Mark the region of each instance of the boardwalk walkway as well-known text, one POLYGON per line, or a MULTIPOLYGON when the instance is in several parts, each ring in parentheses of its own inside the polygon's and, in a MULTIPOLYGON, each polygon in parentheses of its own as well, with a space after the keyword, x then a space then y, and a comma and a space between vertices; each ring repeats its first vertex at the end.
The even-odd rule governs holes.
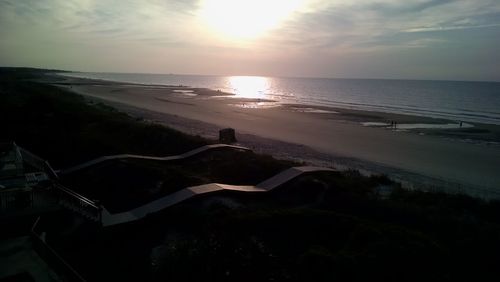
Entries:
MULTIPOLYGON (((333 169, 321 167, 301 166, 303 167, 292 167, 254 186, 246 186, 212 183, 196 186, 188 187, 141 206, 128 211, 114 214, 109 213, 103 206, 101 216, 101 222, 103 226, 109 226, 138 220, 145 217, 149 214, 155 213, 196 196, 225 190, 252 193, 258 193, 270 191, 304 173, 320 171, 334 171, 333 169)), ((140 155, 125 154, 108 156, 104 156, 81 164, 70 168, 58 171, 59 175, 72 173, 109 160, 126 159, 137 159, 163 161, 170 161, 188 158, 206 151, 224 148, 228 148, 240 150, 250 151, 249 148, 238 146, 222 144, 214 144, 212 145, 206 145, 185 153, 178 155, 163 157, 146 156, 140 155)))
POLYGON ((103 209, 102 218, 102 222, 103 226, 109 226, 138 220, 150 214, 157 212, 191 198, 197 196, 218 191, 228 190, 252 193, 258 193, 270 191, 304 173, 320 171, 335 171, 330 168, 305 166, 303 167, 292 167, 254 186, 244 186, 213 183, 189 187, 176 192, 129 211, 115 214, 111 214, 105 209, 103 209))
POLYGON ((245 147, 223 144, 213 144, 211 145, 206 145, 198 148, 179 155, 161 157, 147 156, 141 155, 125 154, 106 156, 100 157, 90 161, 80 164, 76 166, 58 171, 59 175, 72 173, 106 161, 112 160, 123 159, 140 159, 145 160, 166 161, 170 161, 184 159, 188 158, 206 151, 224 148, 230 148, 240 150, 251 151, 251 149, 245 147))

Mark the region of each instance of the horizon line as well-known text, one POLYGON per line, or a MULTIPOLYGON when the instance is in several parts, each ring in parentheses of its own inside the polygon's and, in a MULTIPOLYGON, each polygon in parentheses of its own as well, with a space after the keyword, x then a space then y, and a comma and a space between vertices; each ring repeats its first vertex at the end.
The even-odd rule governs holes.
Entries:
POLYGON ((54 72, 58 71, 62 72, 85 73, 120 74, 129 74, 152 75, 173 75, 196 76, 230 77, 233 76, 246 77, 260 77, 283 78, 308 79, 327 79, 350 80, 390 80, 397 81, 395 80, 406 81, 431 81, 454 82, 472 82, 495 83, 500 83, 500 79, 496 80, 484 80, 464 79, 460 80, 456 79, 449 79, 403 78, 377 77, 331 77, 309 76, 292 76, 270 75, 246 74, 244 75, 240 74, 236 75, 222 74, 207 74, 185 73, 181 73, 141 72, 113 71, 92 71, 72 70, 53 68, 34 67, 18 66, 0 66, 0 68, 12 68, 29 69, 44 70, 54 72))

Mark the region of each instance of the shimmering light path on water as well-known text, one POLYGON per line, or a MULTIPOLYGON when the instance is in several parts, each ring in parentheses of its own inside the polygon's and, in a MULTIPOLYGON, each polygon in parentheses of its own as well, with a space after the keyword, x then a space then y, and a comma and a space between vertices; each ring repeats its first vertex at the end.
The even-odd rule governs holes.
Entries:
POLYGON ((333 107, 408 114, 449 119, 459 121, 477 122, 495 124, 500 124, 500 82, 434 81, 356 79, 298 78, 287 78, 248 76, 210 76, 188 75, 140 74, 112 73, 65 73, 65 75, 146 84, 182 85, 215 89, 234 94, 238 97, 276 100, 280 102, 328 106, 333 107))

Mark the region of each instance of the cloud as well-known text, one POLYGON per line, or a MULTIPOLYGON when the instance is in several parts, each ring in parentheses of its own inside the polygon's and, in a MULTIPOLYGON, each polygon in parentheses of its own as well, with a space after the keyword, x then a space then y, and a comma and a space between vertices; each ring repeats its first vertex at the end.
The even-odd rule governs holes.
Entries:
POLYGON ((458 30, 465 29, 476 29, 483 28, 496 27, 500 26, 500 23, 492 23, 494 24, 474 25, 465 25, 445 26, 434 26, 424 27, 412 28, 404 31, 407 32, 423 32, 444 31, 458 30))
POLYGON ((399 14, 418 13, 444 5, 452 3, 457 0, 431 0, 429 1, 397 1, 375 2, 365 5, 368 9, 377 10, 383 14, 390 15, 399 14))
POLYGON ((405 1, 372 1, 362 0, 350 3, 334 1, 318 10, 313 10, 300 14, 287 26, 280 30, 278 40, 288 44, 295 44, 300 48, 307 46, 311 48, 340 48, 344 50, 356 51, 358 47, 365 48, 367 44, 385 46, 390 36, 411 42, 422 38, 417 33, 412 37, 401 37, 400 33, 414 32, 447 31, 472 28, 479 29, 500 26, 500 5, 499 1, 481 0, 474 1, 456 0, 441 0, 421 1, 417 0, 405 1), (306 40, 296 40, 301 37, 306 40))
MULTIPOLYGON (((267 48, 296 48, 305 49, 318 48, 322 49, 335 48, 355 51, 358 46, 365 47, 367 43, 384 45, 388 37, 400 33, 414 33, 446 31, 472 28, 476 29, 500 26, 500 4, 495 0, 410 0, 406 1, 386 0, 362 0, 350 2, 336 0, 332 1, 309 0, 302 10, 298 12, 280 27, 266 36, 257 44, 248 44, 253 49, 259 44, 267 48)), ((195 43, 201 40, 210 45, 217 46, 217 40, 209 38, 196 20, 196 13, 200 6, 200 0, 148 0, 144 1, 118 0, 30 0, 21 1, 5 0, 0 2, 0 23, 9 26, 34 26, 38 29, 75 35, 87 38, 101 38, 105 37, 130 41, 150 38, 146 42, 154 43, 153 38, 158 38, 158 43, 173 42, 195 43)), ((420 39, 416 37, 407 39, 411 41, 420 39)))
POLYGON ((49 29, 54 32, 61 31, 65 32, 94 33, 102 34, 110 31, 119 32, 127 32, 127 37, 150 32, 153 33, 161 31, 168 26, 167 20, 174 24, 187 15, 191 15, 197 6, 197 1, 184 1, 176 0, 172 1, 148 0, 144 1, 116 0, 27 0, 23 1, 3 0, 0 4, 0 21, 11 26, 30 26, 34 28, 42 28, 49 29), (165 20, 165 25, 158 24, 165 20))
MULTIPOLYGON (((210 32, 197 17, 202 0, 0 0, 0 63, 31 60, 45 64, 50 64, 65 55, 64 65, 71 65, 76 56, 82 56, 77 62, 85 65, 85 69, 100 68, 105 65, 136 68, 140 59, 150 62, 158 73, 165 64, 166 72, 175 72, 175 67, 187 72, 211 71, 224 74, 222 66, 254 65, 253 70, 260 66, 266 73, 270 70, 281 70, 285 75, 297 66, 319 76, 335 76, 339 71, 332 62, 341 62, 345 69, 366 70, 368 74, 379 71, 382 63, 391 61, 396 56, 413 58, 414 62, 430 57, 434 58, 451 57, 444 64, 456 70, 453 60, 483 63, 500 63, 499 55, 494 51, 500 44, 500 2, 496 0, 361 0, 354 1, 334 0, 304 0, 304 5, 278 26, 253 40, 243 41, 225 40, 210 32), (191 71, 187 70, 186 66, 193 67, 191 71), (179 62, 190 60, 189 64, 179 62)), ((148 69, 146 63, 141 69, 148 69)), ((340 72, 339 76, 349 76, 340 72)))
POLYGON ((403 32, 424 32, 445 31, 449 31, 467 29, 476 29, 496 27, 500 26, 500 13, 494 13, 488 12, 482 14, 474 15, 470 15, 466 17, 457 17, 450 20, 443 20, 439 22, 432 25, 419 26, 408 29, 403 32))

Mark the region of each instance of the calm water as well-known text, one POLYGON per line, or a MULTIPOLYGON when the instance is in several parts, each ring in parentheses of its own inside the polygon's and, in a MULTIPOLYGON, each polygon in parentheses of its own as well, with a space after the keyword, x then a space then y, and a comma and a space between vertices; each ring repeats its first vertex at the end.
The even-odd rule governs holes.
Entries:
POLYGON ((233 93, 240 97, 270 99, 285 103, 295 103, 338 107, 345 108, 409 114, 457 120, 495 124, 500 124, 500 82, 472 82, 438 81, 386 80, 309 78, 288 78, 266 77, 178 75, 105 73, 71 73, 66 75, 98 79, 147 84, 182 85, 215 89, 233 93))

